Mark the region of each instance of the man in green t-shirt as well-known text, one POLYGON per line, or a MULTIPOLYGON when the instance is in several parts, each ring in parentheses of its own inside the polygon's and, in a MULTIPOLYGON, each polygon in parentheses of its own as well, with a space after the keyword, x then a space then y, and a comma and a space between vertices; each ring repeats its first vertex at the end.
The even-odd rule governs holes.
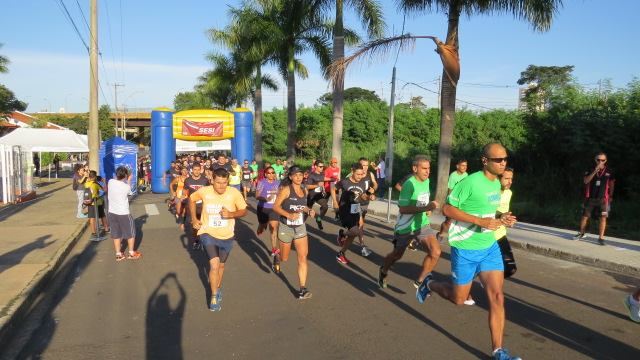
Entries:
POLYGON ((412 168, 414 175, 408 178, 402 187, 398 202, 400 216, 397 220, 394 232, 393 251, 386 255, 383 265, 379 269, 378 285, 384 289, 387 285, 385 280, 389 268, 402 257, 407 247, 414 238, 425 245, 427 249, 427 253, 422 264, 422 270, 414 284, 417 287, 427 278, 439 259, 441 251, 440 246, 436 239, 434 232, 430 227, 429 219, 426 213, 438 207, 437 201, 429 201, 430 193, 429 186, 430 160, 425 156, 419 155, 414 158, 412 168))
MULTIPOLYGON (((459 159, 456 164, 456 171, 452 172, 449 177, 448 182, 448 194, 450 194, 456 185, 462 180, 468 176, 467 171, 468 163, 466 159, 459 159)), ((451 223, 451 219, 449 217, 445 217, 445 221, 440 225, 440 231, 436 234, 436 238, 440 241, 443 234, 447 234, 451 223)))
POLYGON ((494 359, 520 359, 511 356, 502 348, 505 318, 503 287, 504 277, 504 267, 501 252, 493 233, 500 225, 511 226, 516 222, 516 218, 509 212, 502 214, 497 220, 495 215, 500 201, 501 184, 498 177, 504 173, 507 163, 507 151, 501 144, 492 143, 484 146, 482 156, 483 170, 470 175, 463 181, 457 184, 447 199, 447 203, 443 207, 443 213, 453 219, 449 233, 449 243, 451 247, 451 257, 452 283, 431 280, 428 276, 418 288, 417 298, 424 300, 432 291, 459 306, 467 299, 471 289, 473 279, 477 275, 484 287, 489 302, 489 325, 494 359))
POLYGON ((283 178, 284 171, 284 167, 282 163, 281 159, 277 159, 276 162, 276 164, 273 164, 272 167, 274 170, 276 175, 276 179, 278 180, 282 180, 283 178))

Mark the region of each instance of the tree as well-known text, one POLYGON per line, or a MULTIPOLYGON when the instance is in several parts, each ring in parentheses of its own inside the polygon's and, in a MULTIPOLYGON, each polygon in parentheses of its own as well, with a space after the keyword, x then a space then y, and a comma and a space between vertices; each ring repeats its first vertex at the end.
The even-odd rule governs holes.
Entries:
POLYGON ((326 1, 316 0, 257 0, 246 7, 244 22, 252 22, 254 27, 262 29, 267 39, 271 53, 267 57, 267 61, 276 65, 287 84, 287 158, 290 162, 294 162, 296 151, 296 112, 295 89, 295 75, 305 78, 309 75, 306 67, 295 57, 310 49, 319 60, 323 70, 330 62, 329 37, 331 33, 324 15, 326 1))
POLYGON ((196 91, 189 92, 181 92, 176 95, 174 99, 174 110, 179 111, 197 109, 209 108, 211 105, 210 101, 207 99, 205 95, 200 92, 196 91))
POLYGON ((0 116, 5 115, 14 111, 24 111, 27 107, 26 103, 17 99, 12 91, 5 87, 4 85, 0 84, 0 116))
POLYGON ((520 85, 529 85, 525 92, 525 99, 528 110, 532 112, 542 110, 548 108, 550 98, 559 90, 567 87, 573 81, 572 72, 575 66, 543 66, 529 65, 525 71, 521 72, 520 79, 516 82, 520 85))
MULTIPOLYGON (((419 13, 424 12, 441 12, 446 14, 448 19, 448 26, 445 44, 459 51, 459 44, 458 40, 460 15, 465 14, 469 16, 476 14, 481 15, 492 15, 502 13, 510 13, 517 19, 522 19, 529 22, 535 31, 545 31, 550 28, 553 16, 562 5, 562 0, 413 0, 399 0, 400 8, 407 12, 419 13)), ((455 126, 456 85, 444 69, 442 74, 441 97, 440 143, 438 149, 438 158, 437 163, 438 167, 436 199, 439 203, 443 203, 447 194, 447 181, 450 169, 452 140, 455 126)))
MULTIPOLYGON (((0 56, 0 73, 7 73, 8 71, 8 69, 9 59, 1 55, 0 56)), ((3 44, 1 42, 0 44, 0 48, 2 48, 3 44)))
MULTIPOLYGON (((381 8, 378 2, 371 0, 346 0, 346 5, 355 9, 357 14, 370 37, 378 37, 383 35, 385 25, 383 20, 381 8)), ((338 166, 341 166, 342 144, 343 121, 344 111, 344 77, 333 82, 333 99, 332 97, 333 108, 332 154, 338 161, 338 166)), ((335 0, 336 13, 333 31, 333 62, 339 61, 344 58, 345 32, 343 21, 343 10, 344 0, 335 0)))
POLYGON ((253 98, 254 108, 255 158, 258 162, 262 162, 262 130, 263 126, 262 105, 262 88, 263 82, 269 89, 278 90, 276 82, 267 75, 263 75, 261 69, 267 58, 275 52, 275 48, 266 32, 260 27, 265 23, 258 21, 254 21, 254 17, 262 18, 265 14, 257 13, 259 9, 237 8, 232 7, 229 12, 232 23, 223 30, 209 29, 209 36, 212 42, 222 44, 232 51, 243 54, 242 58, 243 66, 254 75, 253 82, 245 85, 252 86, 251 91, 253 98))
MULTIPOLYGON (((374 91, 365 89, 358 87, 352 87, 344 90, 344 102, 368 101, 373 102, 383 102, 377 95, 374 91)), ((317 100, 320 105, 327 105, 333 102, 333 93, 326 93, 317 100)))
POLYGON ((99 130, 101 139, 107 139, 115 135, 114 123, 111 119, 110 114, 111 116, 111 110, 109 105, 102 105, 99 109, 98 115, 99 121, 99 130))

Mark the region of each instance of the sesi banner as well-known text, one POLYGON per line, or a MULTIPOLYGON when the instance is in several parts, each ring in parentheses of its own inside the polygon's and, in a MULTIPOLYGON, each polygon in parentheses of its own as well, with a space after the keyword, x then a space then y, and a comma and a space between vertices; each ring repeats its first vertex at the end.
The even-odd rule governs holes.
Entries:
POLYGON ((189 136, 200 136, 221 137, 223 134, 223 121, 209 122, 199 122, 191 121, 184 119, 182 122, 182 135, 189 136))

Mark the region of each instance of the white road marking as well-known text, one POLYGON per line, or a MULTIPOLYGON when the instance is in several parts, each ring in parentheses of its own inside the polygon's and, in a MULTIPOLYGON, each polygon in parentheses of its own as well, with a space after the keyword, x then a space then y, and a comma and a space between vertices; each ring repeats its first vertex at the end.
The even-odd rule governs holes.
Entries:
POLYGON ((154 204, 146 204, 145 206, 145 210, 147 215, 159 215, 159 211, 156 205, 154 204))

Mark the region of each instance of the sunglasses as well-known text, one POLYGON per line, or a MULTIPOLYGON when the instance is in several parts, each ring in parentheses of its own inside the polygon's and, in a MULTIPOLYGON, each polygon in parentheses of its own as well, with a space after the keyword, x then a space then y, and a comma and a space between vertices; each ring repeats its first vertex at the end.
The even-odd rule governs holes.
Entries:
POLYGON ((596 159, 597 162, 605 162, 608 160, 604 159, 596 159))
POLYGON ((320 168, 324 168, 324 165, 318 165, 315 167, 320 168))
POLYGON ((508 159, 507 157, 502 157, 504 158, 488 158, 488 160, 489 160, 496 163, 500 163, 504 162, 506 163, 508 159))

